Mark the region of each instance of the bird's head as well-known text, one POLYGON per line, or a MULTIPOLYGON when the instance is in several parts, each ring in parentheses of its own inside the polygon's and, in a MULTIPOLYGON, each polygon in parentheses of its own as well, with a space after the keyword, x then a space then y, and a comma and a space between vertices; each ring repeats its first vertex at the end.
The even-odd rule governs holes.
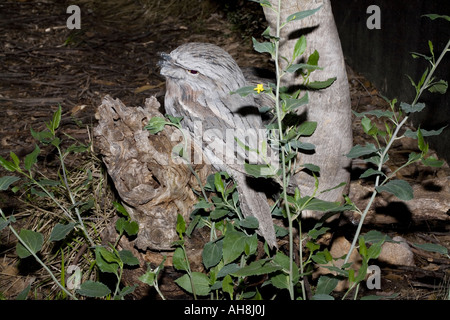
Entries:
POLYGON ((208 43, 199 43, 194 42, 181 45, 169 54, 164 53, 160 54, 162 59, 158 63, 161 68, 160 73, 168 80, 180 86, 190 86, 193 91, 205 91, 214 92, 219 95, 224 94, 229 95, 230 92, 244 86, 246 82, 241 70, 233 58, 223 49, 215 45, 208 43))

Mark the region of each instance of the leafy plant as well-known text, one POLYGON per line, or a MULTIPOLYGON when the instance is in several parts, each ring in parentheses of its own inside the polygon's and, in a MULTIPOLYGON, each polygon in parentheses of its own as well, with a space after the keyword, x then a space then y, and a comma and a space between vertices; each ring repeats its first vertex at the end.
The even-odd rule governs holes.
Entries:
MULTIPOLYGON (((255 231, 259 222, 253 218, 244 219, 240 213, 239 198, 233 182, 225 171, 209 176, 200 196, 200 200, 191 216, 192 220, 186 232, 188 236, 195 227, 200 228, 206 226, 210 228, 210 240, 203 248, 202 258, 207 274, 194 273, 190 271, 183 238, 186 223, 180 218, 176 226, 180 237, 174 256, 174 267, 188 273, 176 281, 182 288, 196 296, 211 293, 211 298, 222 299, 262 299, 259 289, 250 290, 242 285, 245 278, 263 276, 267 277, 263 285, 271 285, 278 290, 287 290, 291 299, 307 299, 305 280, 312 272, 315 265, 321 265, 338 275, 323 275, 319 277, 312 299, 335 299, 330 295, 341 279, 347 279, 350 285, 344 297, 354 290, 354 298, 357 298, 360 285, 366 276, 370 260, 378 258, 384 241, 393 241, 387 236, 373 230, 361 236, 361 229, 369 209, 378 193, 388 192, 403 200, 413 199, 412 187, 406 181, 395 178, 398 171, 409 165, 419 161, 428 166, 439 167, 444 163, 428 155, 429 148, 423 137, 440 134, 444 128, 432 132, 420 128, 416 131, 407 130, 401 135, 401 129, 407 121, 411 113, 420 112, 426 106, 418 101, 424 91, 445 93, 448 86, 447 81, 434 79, 433 74, 448 49, 449 43, 436 61, 432 43, 428 42, 431 56, 413 53, 414 58, 421 57, 431 63, 417 83, 409 78, 417 93, 411 104, 402 102, 398 108, 396 99, 389 101, 390 110, 375 110, 354 114, 360 118, 363 130, 375 142, 354 146, 348 154, 349 159, 360 158, 376 167, 367 169, 359 178, 363 179, 375 176, 375 185, 369 202, 364 210, 360 210, 347 195, 345 204, 322 201, 315 197, 320 181, 316 177, 313 195, 301 195, 297 187, 293 195, 288 193, 288 184, 294 172, 304 168, 310 171, 315 177, 321 169, 313 164, 301 164, 296 162, 298 152, 315 150, 315 146, 301 141, 302 137, 313 135, 317 125, 313 122, 294 122, 296 109, 309 102, 308 93, 300 90, 290 93, 280 85, 280 80, 286 73, 299 72, 303 80, 303 89, 318 90, 331 86, 336 78, 313 82, 308 79, 313 71, 322 69, 319 65, 319 55, 317 51, 305 58, 306 63, 295 64, 294 61, 305 53, 307 44, 304 35, 297 40, 292 57, 279 57, 279 51, 280 30, 290 22, 308 17, 318 11, 320 8, 295 13, 282 22, 278 19, 277 30, 266 29, 262 35, 267 41, 259 42, 253 38, 253 47, 258 52, 270 55, 275 62, 276 83, 259 84, 256 88, 252 86, 243 87, 231 93, 245 96, 252 94, 265 94, 273 100, 274 108, 265 106, 260 110, 272 114, 268 128, 268 145, 280 152, 279 167, 267 162, 263 164, 245 164, 246 173, 257 178, 266 177, 278 182, 281 187, 280 197, 276 200, 273 215, 286 219, 288 223, 287 230, 275 225, 278 237, 288 236, 289 249, 287 255, 279 250, 273 253, 264 244, 264 255, 256 257, 258 242, 255 231), (345 210, 353 210, 361 215, 350 250, 343 258, 343 266, 334 265, 335 260, 327 249, 316 243, 319 237, 330 229, 323 222, 332 215, 345 210), (420 153, 411 152, 405 163, 389 175, 383 171, 393 142, 404 137, 417 139, 420 153), (301 216, 304 210, 325 211, 325 215, 308 233, 302 233, 301 216), (357 246, 362 262, 358 272, 351 268, 350 254, 357 246), (299 242, 298 263, 294 257, 294 221, 298 224, 299 242), (370 117, 384 118, 384 128, 380 129, 370 117), (279 66, 279 58, 289 62, 284 70, 279 66), (304 245, 308 254, 304 258, 304 245), (261 174, 262 169, 271 174, 261 174), (207 192, 213 193, 209 200, 207 192)), ((153 118, 147 127, 153 134, 168 124, 180 128, 181 119, 153 118)), ((269 1, 255 1, 279 14, 281 0, 275 8, 269 1)), ((423 245, 422 248, 449 255, 445 247, 423 245)), ((266 150, 252 150, 238 139, 238 145, 248 151, 264 154, 266 150)), ((432 19, 449 17, 434 15, 426 15, 432 19)))
MULTIPOLYGON (((18 240, 16 247, 16 253, 21 260, 31 256, 43 267, 63 293, 62 298, 68 297, 76 300, 80 296, 101 298, 107 296, 114 299, 121 299, 127 294, 131 293, 135 287, 119 288, 124 267, 137 265, 138 261, 130 251, 124 250, 119 251, 115 248, 121 236, 125 233, 130 236, 135 235, 138 231, 137 223, 131 220, 124 207, 115 202, 115 207, 125 218, 118 219, 116 226, 119 235, 115 244, 105 247, 98 245, 91 235, 82 215, 94 206, 94 199, 77 199, 76 192, 71 186, 65 164, 65 159, 69 153, 79 153, 88 151, 90 146, 77 142, 62 150, 62 141, 57 134, 61 119, 61 105, 46 125, 46 131, 36 131, 31 128, 31 134, 41 145, 53 147, 56 151, 60 165, 59 180, 51 180, 34 168, 42 151, 38 144, 30 154, 26 155, 23 164, 15 153, 10 152, 11 161, 0 157, 0 164, 7 170, 22 176, 5 176, 0 178, 1 190, 6 190, 11 187, 12 192, 17 192, 21 189, 29 190, 30 194, 40 198, 49 198, 62 214, 54 225, 48 240, 56 245, 58 243, 66 243, 70 245, 69 241, 74 233, 83 235, 87 247, 91 248, 95 258, 94 263, 102 273, 112 273, 116 276, 117 280, 113 293, 103 282, 89 280, 85 281, 79 286, 69 289, 64 282, 65 274, 63 257, 61 264, 61 282, 38 255, 46 242, 43 233, 34 230, 22 229, 18 233, 13 226, 17 219, 12 215, 7 217, 0 208, 0 230, 8 227, 18 240), (61 200, 62 196, 70 199, 70 205, 65 205, 61 200), (11 186, 19 181, 23 183, 17 186, 11 186)), ((78 274, 75 282, 79 284, 82 275, 78 274)), ((92 179, 88 171, 87 184, 92 179)))

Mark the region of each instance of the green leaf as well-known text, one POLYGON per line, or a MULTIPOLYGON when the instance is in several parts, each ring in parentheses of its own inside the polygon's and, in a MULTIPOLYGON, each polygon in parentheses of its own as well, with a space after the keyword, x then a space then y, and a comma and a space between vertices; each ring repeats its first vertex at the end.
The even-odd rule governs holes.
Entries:
POLYGON ((11 172, 15 172, 17 170, 17 166, 14 163, 7 160, 0 156, 0 163, 3 167, 5 169, 11 172))
POLYGON ((80 289, 75 290, 77 293, 83 296, 100 298, 105 296, 111 293, 110 289, 104 284, 100 282, 96 282, 89 280, 81 284, 80 289))
POLYGON ((285 71, 289 73, 293 73, 301 69, 307 70, 310 71, 319 70, 323 70, 323 68, 316 65, 314 65, 306 63, 300 63, 298 64, 293 64, 288 67, 285 71))
POLYGON ((203 249, 202 253, 202 257, 203 263, 206 269, 208 269, 217 265, 220 261, 222 257, 223 239, 213 241, 206 243, 203 249))
POLYGON ((31 288, 31 285, 29 285, 24 289, 17 295, 15 300, 17 300, 21 301, 26 300, 29 292, 31 288))
POLYGON ((119 203, 115 201, 114 200, 113 204, 116 210, 120 213, 126 217, 130 217, 129 213, 127 211, 124 206, 119 203))
POLYGON ((186 223, 182 215, 178 214, 177 217, 176 230, 182 240, 182 236, 185 232, 186 228, 186 223))
POLYGON ((362 257, 366 258, 367 256, 367 246, 365 245, 365 241, 363 236, 360 236, 359 241, 359 252, 362 257))
POLYGON ((76 144, 72 144, 66 149, 66 153, 72 152, 75 153, 82 153, 88 151, 91 146, 92 145, 76 144))
POLYGON ((155 284, 156 274, 155 272, 150 269, 144 274, 138 278, 140 281, 148 285, 152 286, 155 284))
MULTIPOLYGON (((420 129, 423 137, 429 136, 433 136, 441 134, 442 132, 447 126, 445 126, 437 130, 430 130, 420 129)), ((404 136, 415 139, 417 139, 417 132, 415 132, 409 129, 407 129, 404 134, 404 136)))
POLYGON ((211 212, 210 217, 213 220, 218 220, 229 214, 231 212, 227 209, 216 209, 211 212))
POLYGON ((249 216, 244 219, 240 221, 239 222, 240 226, 244 228, 251 229, 258 229, 259 225, 258 219, 252 216, 249 216))
POLYGON ((57 128, 59 127, 61 119, 62 109, 60 104, 58 108, 58 109, 53 115, 51 123, 51 131, 54 133, 57 128))
POLYGON ((53 135, 50 131, 46 131, 38 132, 34 131, 33 128, 30 128, 30 131, 33 137, 37 140, 44 144, 48 144, 52 142, 55 138, 54 133, 53 135))
POLYGON ((69 223, 65 225, 59 223, 55 225, 50 236, 49 241, 59 241, 65 238, 74 228, 76 224, 77 223, 69 223))
POLYGON ((218 171, 214 176, 214 184, 216 191, 222 194, 224 194, 225 189, 223 181, 220 173, 218 171))
POLYGON ((393 112, 391 111, 375 110, 371 110, 373 111, 368 111, 360 113, 356 112, 357 111, 352 111, 355 116, 359 117, 363 117, 367 115, 373 115, 377 117, 378 118, 385 117, 392 118, 393 116, 393 112))
POLYGON ((234 290, 234 286, 233 281, 230 275, 226 275, 222 281, 222 287, 223 291, 229 294, 231 299, 233 298, 234 290))
MULTIPOLYGON (((309 250, 311 254, 312 253, 319 249, 320 249, 320 245, 315 243, 311 241, 307 241, 306 246, 309 250)), ((309 233, 308 234, 309 236, 309 233)))
POLYGON ((273 272, 281 270, 283 268, 279 265, 275 265, 277 264, 272 263, 270 259, 261 259, 256 261, 255 261, 233 273, 233 275, 238 276, 246 277, 250 276, 254 276, 272 273, 273 272))
MULTIPOLYGON (((199 296, 207 296, 210 292, 210 285, 208 276, 206 274, 198 272, 192 272, 192 282, 195 287, 195 294, 199 296)), ((189 293, 193 293, 191 282, 191 280, 188 274, 186 274, 181 277, 175 280, 178 285, 189 293)))
POLYGON ((377 243, 381 241, 392 241, 392 240, 389 236, 385 234, 375 230, 372 230, 364 234, 364 239, 366 243, 377 243))
POLYGON ((287 112, 292 111, 299 107, 308 103, 309 101, 309 97, 307 92, 302 98, 298 99, 285 99, 285 111, 287 112))
POLYGON ((281 271, 278 271, 271 276, 270 281, 272 285, 279 289, 289 289, 289 276, 285 273, 281 271))
POLYGON ((365 146, 357 145, 353 146, 349 153, 346 156, 349 158, 357 158, 363 156, 370 155, 375 153, 379 150, 375 147, 375 145, 367 142, 365 146))
MULTIPOLYGON (((9 223, 14 222, 16 221, 14 216, 11 216, 7 218, 9 219, 4 219, 4 218, 0 216, 0 231, 6 227, 7 227, 9 223)), ((0 212, 3 213, 1 210, 0 208, 0 212)))
POLYGON ((366 259, 363 259, 362 264, 358 271, 358 275, 355 278, 355 282, 358 283, 364 280, 367 274, 367 272, 368 264, 366 259))
POLYGON ((139 226, 137 222, 135 221, 126 221, 126 223, 124 225, 124 229, 128 236, 133 236, 137 234, 139 230, 139 226))
POLYGON ((412 244, 416 247, 423 250, 430 252, 434 252, 439 253, 444 255, 448 255, 449 252, 447 248, 443 246, 438 244, 426 243, 424 244, 412 244))
POLYGON ((124 217, 120 217, 116 222, 116 224, 115 226, 117 231, 121 234, 123 233, 125 229, 125 225, 127 222, 127 221, 124 217))
POLYGON ((163 130, 165 125, 167 124, 167 122, 165 118, 161 117, 152 117, 149 122, 144 128, 148 130, 150 133, 151 134, 155 134, 163 130))
POLYGON ((0 178, 0 191, 4 191, 8 189, 10 185, 20 180, 21 180, 21 178, 14 176, 4 176, 0 178))
POLYGON ((244 252, 246 244, 247 237, 244 233, 237 231, 232 230, 228 230, 224 237, 223 248, 223 259, 225 264, 232 262, 240 256, 244 252))
POLYGON ((322 6, 317 7, 319 8, 314 9, 297 12, 288 16, 286 20, 286 22, 287 22, 304 19, 305 18, 314 14, 319 10, 320 10, 322 6))
POLYGON ((264 7, 268 7, 271 8, 272 6, 269 0, 249 0, 257 3, 258 3, 262 6, 264 7))
POLYGON ((114 300, 123 300, 124 297, 129 294, 133 293, 138 286, 136 283, 135 285, 131 286, 126 286, 120 290, 120 291, 114 298, 114 300))
POLYGON ((316 148, 314 144, 302 142, 297 140, 294 140, 289 142, 289 146, 294 149, 309 150, 315 150, 315 148, 316 148))
MULTIPOLYGON (((318 66, 318 62, 320 57, 318 52, 316 49, 308 58, 307 63, 308 65, 317 66, 318 66)), ((324 68, 319 68, 322 69, 324 68)))
POLYGON ((439 18, 444 19, 448 21, 450 21, 450 16, 445 15, 431 14, 425 14, 427 15, 423 15, 423 17, 427 17, 431 19, 432 20, 438 19, 439 18))
POLYGON ((385 176, 385 174, 383 172, 370 168, 368 169, 362 174, 361 174, 359 178, 366 178, 373 175, 381 175, 385 176))
POLYGON ((428 151, 428 145, 425 141, 421 132, 420 127, 419 127, 417 131, 418 145, 419 150, 422 151, 422 154, 426 154, 428 151))
POLYGON ((255 232, 252 236, 248 236, 246 239, 246 242, 244 251, 247 256, 253 255, 256 251, 258 247, 258 240, 257 235, 255 232))
POLYGON ((227 275, 229 274, 233 274, 240 269, 240 266, 238 264, 234 263, 230 263, 221 268, 217 274, 217 279, 222 278, 227 275))
POLYGON ((317 127, 317 122, 313 121, 306 121, 299 125, 299 126, 297 130, 297 134, 301 136, 311 136, 315 131, 317 127))
POLYGON ((400 294, 398 293, 394 293, 394 294, 386 296, 382 295, 380 296, 374 295, 370 295, 362 297, 361 298, 360 300, 378 300, 391 299, 395 298, 400 294))
POLYGON ((300 56, 304 53, 306 49, 307 43, 305 35, 302 35, 297 41, 294 47, 293 60, 300 56))
POLYGON ((382 246, 385 241, 385 239, 383 239, 378 242, 373 244, 368 248, 367 253, 367 258, 368 260, 373 259, 377 259, 381 253, 382 246))
POLYGON ((242 97, 245 97, 249 95, 250 94, 254 94, 257 92, 253 89, 255 89, 255 86, 246 86, 241 88, 240 88, 234 91, 231 91, 230 94, 238 94, 242 97))
POLYGON ((395 195, 397 197, 402 200, 409 200, 413 199, 413 190, 412 188, 406 181, 402 180, 392 180, 381 186, 379 186, 375 189, 379 192, 384 192, 382 191, 388 192, 395 195))
POLYGON ((144 283, 148 284, 148 285, 152 286, 155 284, 155 280, 160 272, 164 269, 164 264, 166 260, 167 256, 163 256, 163 259, 157 268, 153 270, 152 270, 149 265, 147 272, 143 275, 138 278, 138 279, 144 283))
POLYGON ((183 118, 184 117, 177 117, 167 114, 166 113, 165 117, 168 118, 171 123, 178 125, 180 124, 183 118))
POLYGON ((139 265, 139 260, 135 257, 131 251, 127 250, 122 250, 118 252, 120 258, 124 265, 133 266, 139 265))
POLYGON ((199 209, 208 209, 212 207, 213 205, 213 204, 205 200, 201 200, 195 204, 194 208, 199 209))
POLYGON ((317 239, 320 235, 324 234, 331 228, 326 227, 322 227, 319 229, 313 229, 308 232, 308 236, 309 236, 313 239, 317 239))
MULTIPOLYGON (((331 202, 322 200, 317 198, 314 198, 308 202, 303 208, 303 210, 311 210, 315 211, 328 212, 337 210, 341 207, 339 202, 331 202)), ((301 199, 309 198, 310 197, 305 197, 301 199)))
POLYGON ((302 165, 305 169, 309 170, 315 173, 319 173, 320 171, 320 167, 316 165, 307 163, 302 165))
POLYGON ((312 300, 335 300, 335 298, 333 296, 325 294, 317 294, 312 297, 312 300))
POLYGON ((120 259, 114 254, 107 250, 107 249, 100 246, 96 246, 95 251, 96 263, 102 273, 103 272, 112 273, 117 274, 117 271, 119 267, 120 259))
POLYGON ((22 229, 19 234, 19 237, 22 241, 18 242, 16 246, 16 250, 19 257, 23 259, 29 256, 33 253, 37 253, 42 247, 44 241, 44 237, 41 233, 32 231, 30 230, 22 229), (31 252, 21 243, 24 242, 27 247, 31 250, 31 252))
POLYGON ((311 257, 313 261, 319 264, 325 265, 326 264, 330 261, 331 261, 330 259, 328 250, 325 249, 324 251, 320 251, 316 253, 311 257))
POLYGON ((10 151, 10 156, 13 161, 14 164, 16 168, 18 168, 20 164, 20 161, 18 157, 14 152, 10 151))
POLYGON ((442 165, 446 162, 437 159, 431 156, 430 157, 422 159, 421 161, 424 165, 432 167, 438 167, 436 168, 442 167, 442 165))
POLYGON ((173 265, 175 269, 184 271, 188 271, 189 269, 188 261, 187 261, 184 253, 184 249, 180 247, 178 247, 174 252, 172 260, 173 260, 173 265))
POLYGON ((256 51, 260 53, 270 53, 272 56, 274 53, 275 48, 273 43, 271 42, 261 42, 263 43, 258 42, 255 38, 252 37, 253 46, 256 51))
POLYGON ((416 103, 415 105, 411 105, 404 102, 400 102, 400 107, 404 112, 409 113, 413 113, 422 111, 425 107, 425 104, 423 103, 416 103))
POLYGON ((428 88, 429 91, 433 93, 436 93, 445 94, 448 88, 448 82, 443 80, 440 80, 436 82, 431 84, 428 88))
POLYGON ((306 87, 313 90, 317 90, 324 89, 330 86, 334 83, 337 78, 335 77, 331 78, 330 78, 324 81, 317 81, 311 82, 306 85, 306 87))
POLYGON ((318 282, 317 281, 317 286, 315 294, 318 295, 329 295, 336 287, 339 281, 340 280, 336 277, 329 275, 322 275, 321 277, 320 275, 318 282))
POLYGON ((247 174, 256 178, 267 178, 275 175, 276 173, 272 166, 271 166, 267 164, 252 164, 244 163, 244 167, 245 171, 247 174))

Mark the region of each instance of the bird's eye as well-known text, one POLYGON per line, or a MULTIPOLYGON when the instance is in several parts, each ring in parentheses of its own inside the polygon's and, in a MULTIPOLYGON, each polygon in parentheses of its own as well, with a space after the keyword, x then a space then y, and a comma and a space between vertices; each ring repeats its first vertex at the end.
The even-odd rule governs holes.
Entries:
POLYGON ((189 73, 194 74, 198 74, 198 71, 196 70, 188 70, 189 73))

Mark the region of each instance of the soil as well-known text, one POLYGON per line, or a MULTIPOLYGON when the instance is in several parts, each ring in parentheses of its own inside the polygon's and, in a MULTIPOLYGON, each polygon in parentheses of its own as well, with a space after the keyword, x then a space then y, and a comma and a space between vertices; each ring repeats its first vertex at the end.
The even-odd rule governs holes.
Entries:
MULTIPOLYGON (((87 143, 91 140, 89 130, 96 122, 94 114, 103 97, 107 94, 129 106, 143 105, 146 98, 155 95, 163 106, 164 80, 160 75, 157 64, 160 52, 169 52, 182 43, 193 41, 215 43, 229 52, 242 67, 249 66, 273 68, 267 57, 252 51, 251 36, 258 37, 265 28, 264 15, 257 4, 244 1, 232 1, 227 5, 212 1, 202 1, 194 6, 190 5, 193 1, 77 1, 82 13, 81 30, 66 28, 67 8, 72 1, 43 1, 11 0, 0 3, 0 120, 2 124, 0 130, 1 156, 7 159, 11 150, 22 158, 34 149, 35 143, 29 129, 42 130, 60 104, 63 110, 61 126, 63 132, 87 143)), ((438 254, 413 249, 416 267, 382 265, 382 289, 373 291, 362 289, 363 294, 389 295, 399 293, 396 299, 443 299, 449 290, 450 260, 438 254)), ((410 243, 436 243, 450 248, 449 219, 433 218, 426 220, 375 222, 365 226, 366 230, 376 229, 393 236, 400 235, 410 243)), ((361 76, 349 66, 348 71, 353 110, 360 112, 375 109, 386 109, 388 105, 368 80, 361 76)), ((417 166, 402 173, 406 178, 418 182, 450 175, 446 164, 442 169, 428 169, 417 166)), ((18 212, 23 204, 18 195, 8 192, 0 192, 0 207, 7 213, 18 212)), ((415 149, 414 145, 398 144, 394 150, 393 163, 401 163, 405 158, 404 150, 415 149)), ((368 137, 362 132, 359 120, 354 118, 354 143, 364 144, 368 137)), ((17 273, 9 273, 0 262, 1 276, 17 277, 17 273)), ((49 158, 44 161, 43 171, 57 165, 49 158)), ((0 257, 12 248, 0 243, 0 257)), ((69 166, 77 166, 75 158, 70 160, 69 166)), ((0 169, 0 177, 8 173, 0 169)), ((5 291, 0 280, 0 291, 5 291)), ((179 297, 179 290, 172 297, 179 297)))

